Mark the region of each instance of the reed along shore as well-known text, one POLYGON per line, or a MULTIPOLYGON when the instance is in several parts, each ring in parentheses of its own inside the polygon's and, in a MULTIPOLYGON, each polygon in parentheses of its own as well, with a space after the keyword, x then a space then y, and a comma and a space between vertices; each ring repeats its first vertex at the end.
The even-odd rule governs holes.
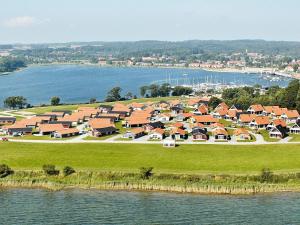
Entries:
POLYGON ((141 178, 140 174, 134 173, 100 172, 78 172, 68 176, 64 176, 60 175, 54 176, 45 175, 42 171, 16 171, 15 173, 4 178, 0 178, 0 188, 43 188, 55 191, 72 188, 85 189, 112 190, 141 191, 154 191, 203 194, 228 194, 237 195, 244 194, 246 195, 253 194, 279 192, 288 192, 286 191, 296 192, 300 191, 300 178, 299 174, 282 174, 274 175, 268 180, 263 181, 260 175, 239 176, 229 175, 187 175, 165 174, 155 174, 147 179, 141 178))

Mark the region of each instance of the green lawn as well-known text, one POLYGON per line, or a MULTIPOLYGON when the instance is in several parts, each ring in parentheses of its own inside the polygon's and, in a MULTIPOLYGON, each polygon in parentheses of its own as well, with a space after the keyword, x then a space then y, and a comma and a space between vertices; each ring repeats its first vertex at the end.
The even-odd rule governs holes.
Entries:
POLYGON ((115 136, 119 134, 114 134, 112 135, 107 135, 99 137, 88 136, 82 139, 87 140, 106 140, 115 136))
POLYGON ((33 169, 40 170, 43 164, 54 164, 60 168, 67 165, 71 166, 78 170, 120 171, 127 172, 137 172, 139 167, 146 166, 153 166, 156 172, 173 173, 202 174, 214 173, 223 174, 247 174, 258 173, 262 168, 267 167, 276 172, 291 172, 300 171, 300 145, 293 144, 285 145, 268 145, 242 146, 236 145, 232 146, 220 145, 183 145, 173 149, 163 148, 161 144, 113 144, 95 144, 91 143, 73 144, 48 144, 0 142, 0 164, 5 163, 15 169, 33 169))
POLYGON ((290 134, 289 136, 293 138, 289 141, 292 142, 300 142, 300 134, 290 134))
POLYGON ((232 121, 229 121, 224 119, 220 119, 220 121, 218 121, 226 127, 231 127, 232 123, 232 121))
POLYGON ((269 136, 269 132, 266 130, 259 130, 259 132, 263 137, 265 141, 270 142, 277 142, 281 139, 271 138, 269 136))

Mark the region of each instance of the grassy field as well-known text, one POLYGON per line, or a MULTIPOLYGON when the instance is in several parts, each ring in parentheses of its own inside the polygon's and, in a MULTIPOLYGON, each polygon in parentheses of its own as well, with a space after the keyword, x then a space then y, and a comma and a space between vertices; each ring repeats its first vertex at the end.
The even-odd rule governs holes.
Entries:
POLYGON ((259 130, 259 132, 263 137, 265 141, 270 142, 277 142, 281 139, 271 138, 269 136, 269 134, 267 130, 259 130))
POLYGON ((289 141, 292 142, 300 142, 300 134, 290 134, 289 136, 293 138, 289 141))
POLYGON ((77 170, 104 171, 137 172, 140 167, 152 166, 156 172, 167 173, 198 174, 207 174, 211 173, 222 174, 252 174, 259 173, 263 167, 267 167, 276 172, 295 172, 300 171, 300 145, 265 145, 245 146, 205 145, 183 145, 175 149, 168 149, 164 148, 160 145, 132 144, 94 144, 90 143, 78 144, 47 144, 25 143, 0 143, 0 163, 5 163, 14 169, 21 170, 40 170, 43 164, 54 164, 60 168, 67 165, 74 167, 77 170))

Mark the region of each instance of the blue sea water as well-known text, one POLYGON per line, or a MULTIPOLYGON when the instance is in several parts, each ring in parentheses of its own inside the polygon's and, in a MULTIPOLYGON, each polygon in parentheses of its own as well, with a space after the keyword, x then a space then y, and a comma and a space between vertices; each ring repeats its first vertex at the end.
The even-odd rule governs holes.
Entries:
POLYGON ((197 195, 165 193, 135 192, 124 192, 102 191, 72 190, 55 192, 36 189, 9 189, 5 190, 0 190, 0 224, 14 225, 15 224, 28 224, 32 225, 45 224, 69 224, 71 225, 94 224, 165 224, 252 224, 257 225, 300 224, 300 193, 290 193, 259 195, 241 196, 207 195, 197 195))
POLYGON ((47 66, 37 66, 29 67, 23 70, 6 75, 0 76, 0 106, 6 97, 20 95, 26 97, 29 103, 34 105, 47 104, 52 96, 59 96, 63 103, 75 103, 88 102, 90 98, 97 98, 97 100, 103 100, 108 92, 112 87, 119 86, 123 89, 123 95, 129 91, 139 96, 139 88, 144 85, 148 85, 157 81, 169 81, 169 79, 176 83, 198 83, 210 81, 211 82, 243 84, 251 85, 260 84, 263 86, 268 86, 275 85, 286 86, 289 80, 271 81, 262 79, 261 75, 255 74, 229 73, 210 72, 201 70, 162 68, 143 68, 121 67, 106 67, 75 65, 51 65, 47 66))

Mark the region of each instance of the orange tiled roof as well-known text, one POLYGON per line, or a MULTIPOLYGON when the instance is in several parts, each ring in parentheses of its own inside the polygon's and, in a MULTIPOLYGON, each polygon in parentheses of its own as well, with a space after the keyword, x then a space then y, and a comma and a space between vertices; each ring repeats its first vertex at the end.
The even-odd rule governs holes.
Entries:
POLYGON ((56 132, 62 135, 65 134, 70 134, 77 133, 80 131, 76 128, 69 128, 67 129, 57 130, 56 132))
POLYGON ((258 116, 254 118, 254 119, 258 126, 259 125, 265 125, 270 123, 269 117, 265 116, 258 116))
POLYGON ((282 119, 275 119, 274 121, 273 119, 273 124, 276 126, 282 125, 280 126, 285 127, 287 126, 286 122, 282 119))
POLYGON ((233 134, 237 136, 242 135, 240 134, 244 134, 249 135, 249 131, 247 129, 243 128, 236 128, 238 129, 234 130, 233 134))
POLYGON ((214 123, 219 122, 219 119, 215 118, 211 115, 203 115, 199 116, 193 116, 194 120, 195 119, 197 123, 214 123))
POLYGON ((264 109, 262 105, 260 104, 254 104, 256 105, 251 105, 250 108, 255 112, 263 111, 264 109))
POLYGON ((91 119, 88 123, 89 126, 93 129, 97 129, 109 127, 115 127, 114 123, 109 119, 103 118, 94 118, 96 119, 91 119))
POLYGON ((214 135, 226 135, 227 137, 228 133, 225 129, 221 128, 217 128, 213 130, 212 133, 214 135))
POLYGON ((241 114, 239 118, 239 120, 243 123, 249 123, 254 119, 258 116, 257 115, 251 114, 241 114))
POLYGON ((63 130, 64 128, 62 124, 40 124, 38 130, 42 132, 52 132, 60 130, 63 130))
POLYGON ((166 132, 164 130, 160 128, 157 128, 152 131, 150 132, 153 133, 158 133, 162 135, 166 132))
POLYGON ((299 117, 299 114, 297 110, 289 110, 285 112, 285 114, 287 117, 288 118, 295 118, 299 117))

